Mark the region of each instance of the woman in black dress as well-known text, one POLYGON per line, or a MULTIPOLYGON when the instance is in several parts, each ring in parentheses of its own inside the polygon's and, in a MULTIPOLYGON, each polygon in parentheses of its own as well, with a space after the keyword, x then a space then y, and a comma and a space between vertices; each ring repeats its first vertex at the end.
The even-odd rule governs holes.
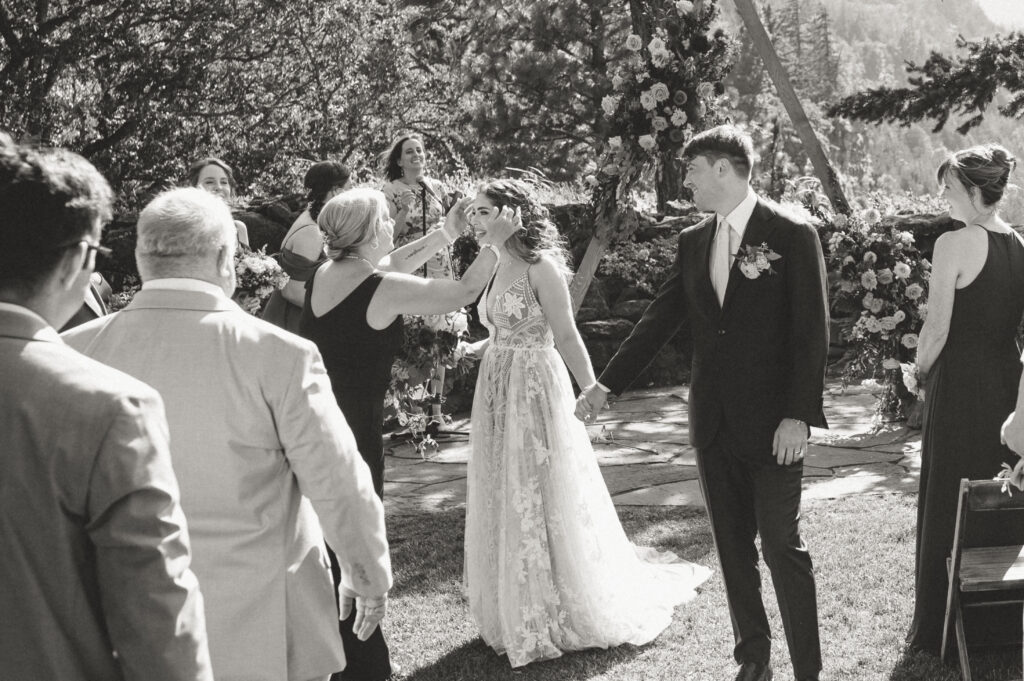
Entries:
MULTIPOLYGON (((456 310, 477 298, 497 265, 497 244, 502 244, 521 223, 518 214, 505 210, 481 241, 481 251, 461 280, 425 279, 410 274, 459 235, 467 225, 465 211, 470 199, 459 201, 449 213, 444 226, 392 252, 394 227, 383 193, 369 189, 353 189, 332 198, 321 211, 317 222, 327 241, 328 260, 309 278, 299 333, 316 343, 322 355, 336 399, 354 435, 360 452, 370 469, 377 494, 383 497, 384 463, 382 427, 384 399, 393 363, 403 339, 402 314, 439 314, 456 310)), ((336 677, 347 680, 380 681, 392 674, 388 650, 379 627, 367 642, 360 642, 351 631, 355 613, 340 625, 348 666, 336 677)), ((333 554, 329 551, 337 584, 339 576, 333 554)))
POLYGON ((935 245, 926 320, 921 332, 917 361, 922 384, 926 388, 918 516, 915 613, 908 638, 909 647, 939 655, 948 586, 946 562, 952 548, 960 478, 989 479, 999 472, 1002 462, 1014 463, 1017 457, 1000 442, 1000 426, 1014 408, 1021 371, 1020 353, 1014 339, 1024 311, 1024 240, 998 216, 997 208, 1016 160, 1005 148, 991 143, 959 151, 940 166, 937 175, 952 218, 965 226, 940 236, 935 245))

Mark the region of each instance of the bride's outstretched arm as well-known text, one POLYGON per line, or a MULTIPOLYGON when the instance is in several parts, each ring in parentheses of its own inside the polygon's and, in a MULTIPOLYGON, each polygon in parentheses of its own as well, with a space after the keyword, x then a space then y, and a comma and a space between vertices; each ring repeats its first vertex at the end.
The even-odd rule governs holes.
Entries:
POLYGON ((530 283, 537 292, 537 296, 546 317, 552 329, 555 345, 580 388, 585 389, 595 383, 596 379, 590 358, 575 323, 572 312, 571 298, 564 276, 555 263, 547 258, 543 258, 529 270, 530 283))

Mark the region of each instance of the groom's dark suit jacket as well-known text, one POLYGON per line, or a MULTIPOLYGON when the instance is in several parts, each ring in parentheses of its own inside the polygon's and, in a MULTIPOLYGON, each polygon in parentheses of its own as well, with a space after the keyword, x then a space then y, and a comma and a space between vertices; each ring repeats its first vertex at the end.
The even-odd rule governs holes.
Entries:
POLYGON ((814 228, 779 212, 779 207, 759 199, 743 234, 742 245, 766 245, 782 257, 771 263, 776 274, 765 272, 753 280, 746 277, 735 263, 731 271, 724 302, 721 307, 710 280, 709 265, 717 223, 714 215, 680 234, 677 256, 671 274, 627 340, 620 347, 598 380, 615 394, 622 392, 683 325, 690 325, 694 341, 689 408, 689 439, 696 448, 707 448, 725 425, 738 456, 754 461, 772 460, 773 435, 782 418, 795 418, 817 427, 827 427, 822 409, 824 375, 828 345, 828 317, 825 273, 821 246, 814 228))

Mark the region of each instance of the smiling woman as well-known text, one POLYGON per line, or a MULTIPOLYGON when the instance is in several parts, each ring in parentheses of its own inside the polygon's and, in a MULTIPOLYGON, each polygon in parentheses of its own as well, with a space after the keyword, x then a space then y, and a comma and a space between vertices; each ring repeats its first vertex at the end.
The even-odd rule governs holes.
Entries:
MULTIPOLYGON (((187 182, 189 186, 200 188, 219 197, 229 204, 234 197, 237 185, 231 167, 219 158, 211 157, 206 157, 195 162, 190 166, 187 177, 187 182)), ((237 231, 238 243, 245 249, 250 249, 247 229, 245 224, 235 219, 234 223, 237 231)))

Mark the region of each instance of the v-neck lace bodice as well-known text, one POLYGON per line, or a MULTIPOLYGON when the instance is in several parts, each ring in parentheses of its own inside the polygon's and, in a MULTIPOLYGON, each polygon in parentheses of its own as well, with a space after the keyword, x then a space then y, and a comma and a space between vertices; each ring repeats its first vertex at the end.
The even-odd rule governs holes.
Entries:
POLYGON ((493 278, 484 295, 484 311, 481 321, 490 334, 490 348, 523 349, 542 349, 553 348, 553 334, 529 281, 529 269, 503 290, 492 296, 493 278))

